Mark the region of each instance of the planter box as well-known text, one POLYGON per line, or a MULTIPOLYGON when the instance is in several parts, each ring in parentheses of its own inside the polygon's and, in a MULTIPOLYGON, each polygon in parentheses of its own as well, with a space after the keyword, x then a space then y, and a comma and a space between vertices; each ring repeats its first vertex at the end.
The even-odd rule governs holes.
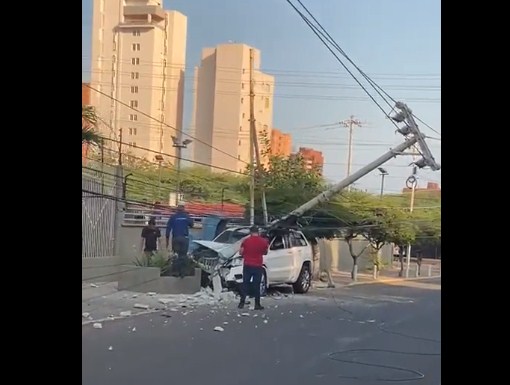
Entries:
POLYGON ((201 277, 201 269, 195 269, 195 275, 182 278, 167 276, 160 276, 160 268, 131 266, 132 270, 121 275, 118 282, 118 290, 127 290, 141 292, 154 292, 162 294, 193 294, 200 291, 201 277))

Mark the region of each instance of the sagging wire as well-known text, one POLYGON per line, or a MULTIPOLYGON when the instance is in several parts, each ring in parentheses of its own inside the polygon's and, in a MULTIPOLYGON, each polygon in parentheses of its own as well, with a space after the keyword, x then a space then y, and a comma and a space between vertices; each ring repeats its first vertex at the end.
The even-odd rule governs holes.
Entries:
MULTIPOLYGON (((343 354, 367 352, 404 355, 435 357, 441 357, 440 353, 409 352, 396 350, 369 348, 362 348, 358 349, 351 349, 332 352, 328 354, 328 359, 337 362, 367 367, 392 370, 399 372, 408 373, 409 377, 395 378, 388 378, 384 376, 378 377, 337 375, 337 378, 365 381, 386 382, 400 382, 421 380, 425 378, 425 374, 417 370, 393 365, 386 365, 362 361, 358 360, 356 357, 350 358, 339 358, 338 356, 343 354)), ((441 340, 416 336, 391 330, 384 328, 385 322, 376 323, 376 327, 382 332, 387 334, 396 335, 406 338, 434 343, 441 344, 441 340)), ((350 321, 354 321, 358 322, 362 320, 355 319, 355 313, 340 305, 333 294, 329 296, 333 301, 338 309, 350 315, 351 317, 350 321)))

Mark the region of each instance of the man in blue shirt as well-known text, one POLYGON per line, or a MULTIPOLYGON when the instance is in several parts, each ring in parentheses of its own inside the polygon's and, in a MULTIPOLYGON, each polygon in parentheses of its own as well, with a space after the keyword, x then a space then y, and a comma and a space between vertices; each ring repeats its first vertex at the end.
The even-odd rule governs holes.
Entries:
POLYGON ((184 202, 178 202, 177 211, 170 218, 167 223, 166 232, 166 247, 168 250, 170 233, 172 236, 172 251, 177 254, 177 258, 186 258, 189 246, 189 228, 193 227, 193 221, 184 209, 184 202))

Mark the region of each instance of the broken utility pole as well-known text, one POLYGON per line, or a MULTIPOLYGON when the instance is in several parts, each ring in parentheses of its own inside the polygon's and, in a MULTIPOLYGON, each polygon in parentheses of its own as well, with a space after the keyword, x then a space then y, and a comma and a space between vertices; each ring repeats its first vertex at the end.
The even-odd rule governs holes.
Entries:
POLYGON ((396 130, 405 137, 405 141, 354 173, 299 207, 281 219, 273 222, 272 225, 294 225, 297 218, 318 205, 329 200, 335 195, 344 189, 372 171, 403 152, 417 143, 424 157, 414 163, 418 168, 429 167, 434 171, 440 170, 440 166, 435 160, 425 140, 425 136, 421 133, 413 117, 412 111, 405 104, 400 102, 396 102, 395 108, 397 112, 391 119, 398 123, 404 123, 404 126, 396 130))

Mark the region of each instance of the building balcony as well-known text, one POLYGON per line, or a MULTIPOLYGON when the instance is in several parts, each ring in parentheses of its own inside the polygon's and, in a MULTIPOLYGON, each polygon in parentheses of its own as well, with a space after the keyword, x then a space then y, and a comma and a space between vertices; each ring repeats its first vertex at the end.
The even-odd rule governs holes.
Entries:
POLYGON ((130 5, 123 8, 123 13, 125 17, 134 16, 138 16, 149 15, 154 20, 159 21, 164 20, 165 16, 165 12, 160 6, 152 5, 130 5))
POLYGON ((130 19, 132 20, 126 20, 123 22, 119 23, 117 27, 122 29, 123 28, 149 28, 151 29, 157 27, 161 27, 160 23, 156 21, 140 20, 136 20, 130 19))

